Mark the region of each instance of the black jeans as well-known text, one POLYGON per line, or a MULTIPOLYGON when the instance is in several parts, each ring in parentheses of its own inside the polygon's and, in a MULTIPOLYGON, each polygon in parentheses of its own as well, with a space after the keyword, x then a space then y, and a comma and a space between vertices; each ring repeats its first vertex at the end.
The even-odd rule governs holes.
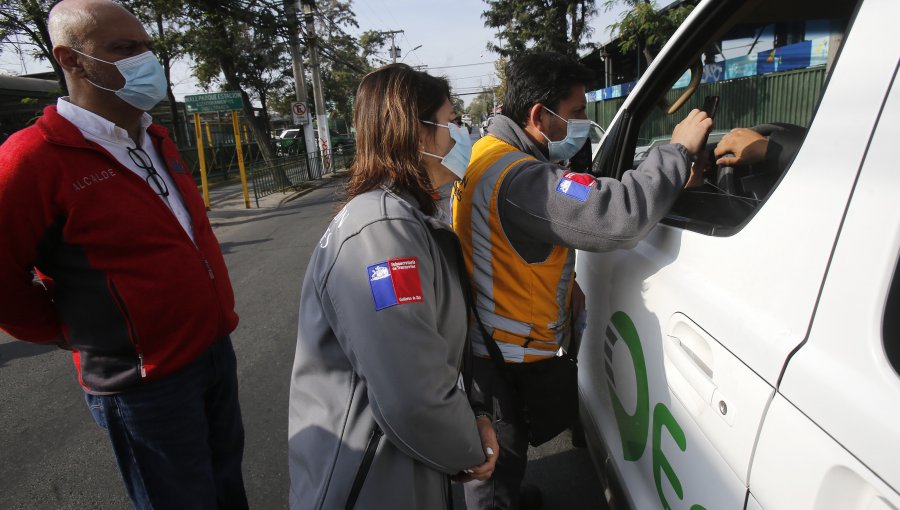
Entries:
POLYGON ((212 345, 208 351, 182 370, 163 379, 143 384, 133 389, 111 395, 85 394, 85 399, 96 422, 108 432, 122 476, 133 505, 137 509, 244 509, 248 507, 241 473, 244 433, 239 405, 235 355, 230 338, 226 337, 212 345))
POLYGON ((464 484, 466 504, 468 510, 494 509, 503 510, 516 510, 519 506, 519 494, 527 463, 528 442, 527 429, 523 421, 517 397, 505 378, 497 372, 492 360, 475 357, 473 361, 473 384, 476 391, 492 399, 495 413, 495 427, 500 448, 500 453, 492 478, 486 481, 475 481, 464 484))

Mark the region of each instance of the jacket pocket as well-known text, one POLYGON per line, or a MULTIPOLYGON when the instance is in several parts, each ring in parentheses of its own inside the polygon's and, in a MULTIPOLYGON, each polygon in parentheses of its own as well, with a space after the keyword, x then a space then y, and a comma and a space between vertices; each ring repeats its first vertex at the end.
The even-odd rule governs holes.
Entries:
POLYGON ((355 506, 363 485, 375 456, 376 451, 384 434, 377 423, 368 442, 364 455, 353 482, 345 507, 346 510, 352 510, 355 506))
POLYGON ((116 303, 120 310, 127 325, 129 338, 134 348, 138 358, 138 367, 141 378, 146 378, 146 371, 144 365, 143 353, 140 347, 136 329, 130 313, 126 305, 113 280, 109 277, 108 284, 116 303))

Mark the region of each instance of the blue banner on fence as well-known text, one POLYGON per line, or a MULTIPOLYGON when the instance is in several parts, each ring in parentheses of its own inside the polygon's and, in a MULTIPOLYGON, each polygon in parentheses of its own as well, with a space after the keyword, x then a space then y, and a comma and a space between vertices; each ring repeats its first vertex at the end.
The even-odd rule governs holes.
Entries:
POLYGON ((725 60, 725 80, 729 80, 733 79, 753 76, 757 74, 757 55, 748 55, 727 60, 725 60))
POLYGON ((776 72, 809 67, 811 59, 811 52, 812 46, 811 41, 805 41, 798 43, 789 45, 758 53, 757 70, 757 74, 768 74, 776 72))
POLYGON ((725 71, 725 65, 724 61, 705 65, 703 67, 703 73, 701 83, 711 83, 720 81, 724 79, 725 71))
POLYGON ((810 60, 809 66, 812 67, 826 64, 829 48, 829 38, 827 37, 817 38, 812 40, 810 60))
MULTIPOLYGON (((702 83, 709 83, 810 67, 825 65, 828 53, 828 37, 823 37, 749 55, 733 58, 703 66, 702 83)), ((633 89, 637 81, 588 92, 586 98, 588 102, 602 101, 626 96, 633 89)), ((675 83, 672 88, 676 89, 686 87, 690 82, 690 71, 686 71, 675 83)))

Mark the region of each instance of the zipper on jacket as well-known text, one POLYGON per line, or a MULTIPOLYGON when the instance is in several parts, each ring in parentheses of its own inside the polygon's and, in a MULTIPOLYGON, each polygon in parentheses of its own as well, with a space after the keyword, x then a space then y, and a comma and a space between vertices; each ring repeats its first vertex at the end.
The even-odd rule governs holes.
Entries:
POLYGON ((109 282, 109 286, 118 305, 125 318, 128 328, 129 338, 136 351, 138 357, 140 374, 142 378, 146 378, 146 370, 144 364, 143 354, 137 342, 137 336, 134 325, 127 308, 113 281, 110 278, 109 282))
POLYGON ((355 506, 363 485, 375 456, 376 451, 381 439, 384 435, 377 423, 368 442, 362 461, 352 484, 345 508, 347 510, 352 510, 355 506))
POLYGON ((208 273, 210 280, 214 280, 215 276, 211 266, 208 261, 204 257, 203 261, 208 271, 208 273))

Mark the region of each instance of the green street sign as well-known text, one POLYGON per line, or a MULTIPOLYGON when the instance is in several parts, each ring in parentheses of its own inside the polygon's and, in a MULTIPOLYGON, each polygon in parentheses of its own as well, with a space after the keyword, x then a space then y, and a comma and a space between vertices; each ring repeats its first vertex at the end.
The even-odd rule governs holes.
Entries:
POLYGON ((190 95, 185 96, 185 105, 188 113, 198 113, 224 111, 241 110, 243 105, 241 93, 237 91, 230 91, 226 92, 204 94, 190 95))

